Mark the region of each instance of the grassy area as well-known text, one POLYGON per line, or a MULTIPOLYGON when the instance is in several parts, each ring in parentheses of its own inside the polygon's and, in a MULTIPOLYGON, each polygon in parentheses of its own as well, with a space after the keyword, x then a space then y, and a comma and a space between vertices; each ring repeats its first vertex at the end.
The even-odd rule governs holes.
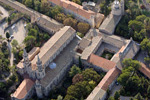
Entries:
POLYGON ((105 58, 109 60, 113 57, 114 53, 108 52, 110 51, 105 50, 101 56, 101 57, 105 58))

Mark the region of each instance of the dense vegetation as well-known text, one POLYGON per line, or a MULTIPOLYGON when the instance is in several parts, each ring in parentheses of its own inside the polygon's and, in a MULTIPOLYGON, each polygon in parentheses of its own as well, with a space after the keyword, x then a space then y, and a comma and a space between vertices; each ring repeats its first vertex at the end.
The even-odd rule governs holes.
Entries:
POLYGON ((84 34, 89 30, 90 26, 90 25, 84 22, 80 22, 75 19, 74 19, 72 15, 64 14, 63 9, 61 7, 57 6, 54 7, 50 5, 50 3, 46 0, 16 0, 24 4, 28 7, 33 9, 50 17, 51 17, 59 22, 63 23, 65 25, 71 26, 76 30, 83 34, 84 34))
POLYGON ((150 39, 148 38, 147 38, 143 39, 143 41, 141 43, 141 49, 145 51, 146 55, 146 57, 144 59, 145 62, 149 64, 150 64, 150 39))
POLYGON ((0 38, 0 78, 1 80, 5 80, 5 82, 0 82, 0 95, 1 99, 3 98, 7 99, 11 99, 8 97, 10 97, 10 93, 14 92, 14 89, 15 91, 17 85, 19 84, 19 80, 18 76, 16 72, 15 66, 10 66, 9 50, 7 44, 8 46, 8 44, 4 38, 3 39, 1 35, 0 38), (6 80, 6 76, 7 78, 10 74, 12 76, 8 77, 10 78, 6 80), (11 89, 12 85, 14 85, 13 89, 12 87, 11 89))
MULTIPOLYGON (((45 43, 49 38, 50 40, 50 35, 47 33, 45 33, 38 28, 37 25, 33 24, 29 24, 26 26, 28 33, 23 42, 24 42, 27 52, 28 52, 34 47, 39 47, 43 45, 43 43, 45 43)), ((12 44, 13 48, 12 47, 12 52, 14 53, 16 61, 17 64, 22 58, 23 51, 21 46, 17 44, 19 43, 15 40, 13 40, 11 44, 12 44)))
POLYGON ((69 73, 69 76, 72 77, 72 85, 68 87, 66 95, 64 99, 65 100, 83 100, 87 98, 87 97, 92 91, 103 77, 102 73, 100 76, 96 71, 95 71, 92 69, 90 69, 88 68, 82 71, 81 70, 80 68, 74 65, 71 69, 69 73))
POLYGON ((150 63, 150 53, 149 55, 150 47, 149 39, 150 35, 149 36, 150 32, 150 20, 149 15, 150 17, 150 13, 149 11, 144 8, 146 7, 142 4, 142 0, 125 0, 125 11, 126 11, 124 16, 122 18, 120 22, 116 28, 115 33, 117 35, 122 36, 126 38, 130 38, 131 37, 136 41, 140 43, 141 45, 142 50, 146 51, 146 57, 144 59, 146 63, 150 63))
MULTIPOLYGON (((97 72, 93 69, 92 68, 82 69, 82 67, 79 67, 75 65, 73 65, 68 73, 66 74, 65 79, 62 80, 58 86, 51 91, 50 90, 49 97, 47 98, 42 98, 45 100, 50 100, 48 99, 55 100, 83 100, 87 98, 87 97, 93 90, 104 76, 106 74, 103 72, 97 72)), ((32 99, 29 100, 37 99, 37 97, 33 97, 32 99)))
POLYGON ((2 36, 0 36, 0 80, 1 78, 5 78, 5 75, 6 77, 8 73, 6 72, 9 72, 9 63, 10 65, 9 56, 9 51, 7 46, 7 42, 5 40, 4 42, 2 36))
MULTIPOLYGON (((136 95, 140 95, 139 94, 145 98, 149 98, 150 99, 149 95, 150 96, 149 92, 150 94, 150 81, 144 77, 143 76, 139 71, 139 69, 141 66, 141 65, 138 61, 130 59, 125 59, 123 62, 124 69, 123 67, 122 73, 118 78, 117 80, 122 86, 121 90, 119 92, 120 95, 127 96, 133 96, 131 97, 135 96, 135 100, 137 100, 136 97, 136 95)), ((112 96, 110 100, 114 100, 112 98, 112 96)), ((137 99, 140 100, 144 100, 142 99, 137 99)))
POLYGON ((103 15, 108 16, 110 14, 111 8, 111 3, 115 0, 104 0, 104 2, 103 0, 101 4, 100 2, 100 13, 105 14, 103 15))
POLYGON ((11 65, 12 68, 10 69, 14 71, 11 72, 13 73, 11 77, 5 82, 0 82, 0 95, 1 99, 4 98, 7 100, 10 100, 10 94, 14 92, 16 90, 20 83, 22 79, 21 78, 16 72, 15 70, 15 66, 12 67, 11 65))
POLYGON ((148 32, 149 34, 149 28, 147 27, 150 27, 150 22, 148 16, 150 16, 150 14, 145 8, 143 4, 142 6, 141 0, 125 0, 125 11, 126 11, 124 16, 122 18, 116 29, 115 34, 122 36, 126 38, 134 37, 133 38, 133 39, 139 42, 141 42, 143 38, 147 37, 148 32))

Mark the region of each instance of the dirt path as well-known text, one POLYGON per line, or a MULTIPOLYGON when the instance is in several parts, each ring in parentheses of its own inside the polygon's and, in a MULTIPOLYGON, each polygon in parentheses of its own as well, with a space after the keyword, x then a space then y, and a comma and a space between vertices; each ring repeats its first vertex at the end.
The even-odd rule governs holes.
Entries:
POLYGON ((6 10, 1 6, 0 5, 0 10, 3 14, 2 15, 0 14, 2 17, 2 18, 10 16, 9 15, 9 14, 7 10, 6 10))

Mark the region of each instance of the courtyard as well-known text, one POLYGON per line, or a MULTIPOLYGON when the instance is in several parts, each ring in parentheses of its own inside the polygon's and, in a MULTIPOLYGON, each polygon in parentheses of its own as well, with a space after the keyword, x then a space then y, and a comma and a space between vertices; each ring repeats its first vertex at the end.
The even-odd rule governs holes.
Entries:
POLYGON ((27 31, 26 30, 26 22, 23 20, 18 21, 17 23, 15 23, 5 31, 10 33, 10 35, 13 35, 15 40, 17 40, 19 45, 22 44, 22 43, 26 36, 27 31))
POLYGON ((109 60, 112 60, 110 59, 114 56, 115 52, 116 54, 119 50, 120 49, 110 44, 103 42, 102 43, 99 47, 95 54, 101 57, 105 58, 109 60))

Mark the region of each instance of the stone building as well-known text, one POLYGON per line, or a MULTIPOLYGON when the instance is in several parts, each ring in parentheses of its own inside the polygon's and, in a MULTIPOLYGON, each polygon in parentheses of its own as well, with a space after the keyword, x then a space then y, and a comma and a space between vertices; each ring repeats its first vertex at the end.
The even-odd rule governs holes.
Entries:
POLYGON ((13 8, 22 13, 27 15, 31 18, 31 22, 34 23, 35 21, 37 25, 45 31, 52 35, 56 32, 60 30, 63 26, 62 24, 49 17, 34 10, 29 8, 22 4, 18 2, 16 1, 18 0, 0 0, 0 2, 4 3, 4 4, 8 5, 13 8))
POLYGON ((104 18, 104 15, 99 13, 96 13, 90 10, 84 9, 84 7, 77 4, 68 0, 48 0, 51 4, 55 6, 56 5, 57 5, 63 8, 65 12, 71 14, 77 19, 81 21, 83 21, 88 23, 92 26, 90 27, 99 27, 99 26, 102 22, 104 18))
MULTIPOLYGON (((81 56, 81 59, 85 67, 86 66, 91 67, 98 71, 100 70, 108 73, 105 76, 98 85, 99 86, 96 86, 89 96, 88 96, 86 100, 105 100, 107 93, 107 89, 111 89, 117 78, 121 72, 123 66, 122 65, 122 60, 126 58, 134 58, 134 57, 140 49, 139 44, 132 40, 132 38, 130 39, 125 39, 114 35, 110 35, 100 32, 98 31, 100 30, 91 29, 81 41, 78 46, 79 51, 83 51, 76 54, 79 56, 81 56), (106 50, 110 52, 113 52, 114 54, 110 60, 101 57, 103 53, 106 50)), ((148 72, 147 70, 143 69, 142 71, 146 72, 144 73, 148 72)))
POLYGON ((15 92, 15 93, 11 95, 12 99, 15 100, 25 100, 31 92, 29 91, 32 91, 33 92, 35 88, 35 92, 39 98, 42 98, 44 96, 48 96, 49 91, 55 86, 57 85, 60 80, 61 80, 72 63, 73 59, 69 52, 65 48, 74 39, 76 35, 75 33, 76 31, 72 28, 70 26, 66 26, 57 32, 40 48, 35 48, 29 52, 29 56, 25 49, 24 48, 23 59, 17 66, 18 72, 22 75, 26 74, 29 76, 28 79, 29 81, 34 80, 33 82, 23 82, 26 80, 24 80, 15 92), (54 69, 53 69, 49 66, 53 63, 57 64, 56 65, 54 69), (61 60, 64 59, 64 56, 67 57, 65 60, 61 60), (23 93, 23 91, 27 91, 24 94, 23 93), (61 56, 60 54, 61 52, 61 56), (58 56, 59 54, 59 58, 58 56), (17 93, 17 97, 16 95, 17 93))
POLYGON ((102 24, 99 28, 100 31, 107 34, 113 34, 117 25, 119 22, 122 16, 123 14, 124 16, 124 0, 121 0, 120 2, 117 0, 115 0, 112 5, 111 9, 112 11, 111 12, 106 18, 102 24))

